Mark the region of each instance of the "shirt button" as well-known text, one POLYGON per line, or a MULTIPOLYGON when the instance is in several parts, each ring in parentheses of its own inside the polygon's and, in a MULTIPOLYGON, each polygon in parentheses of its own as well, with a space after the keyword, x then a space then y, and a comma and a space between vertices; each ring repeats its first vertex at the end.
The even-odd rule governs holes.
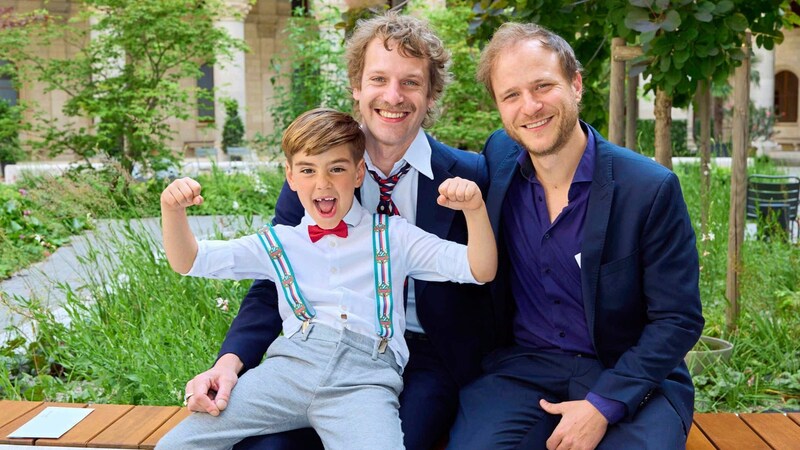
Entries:
POLYGON ((335 274, 336 272, 337 274, 338 270, 336 267, 332 267, 334 268, 331 268, 331 273, 335 274))
POLYGON ((557 300, 559 299, 555 300, 554 302, 556 305, 560 305, 561 304, 561 300, 557 300))
POLYGON ((551 270, 550 268, 545 268, 544 272, 547 274, 550 274, 551 270))
POLYGON ((565 331, 564 333, 563 331, 559 333, 559 336, 563 338, 565 337, 565 331))
POLYGON ((548 233, 547 232, 544 236, 545 239, 549 239, 550 238, 550 234, 548 233))
POLYGON ((334 247, 336 246, 336 242, 333 240, 329 240, 329 247, 334 247))

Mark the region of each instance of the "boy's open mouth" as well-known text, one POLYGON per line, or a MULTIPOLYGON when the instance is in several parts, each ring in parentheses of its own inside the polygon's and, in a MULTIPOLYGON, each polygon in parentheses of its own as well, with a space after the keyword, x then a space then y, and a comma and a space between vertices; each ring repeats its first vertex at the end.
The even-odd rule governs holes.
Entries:
POLYGON ((320 198, 314 199, 314 203, 319 213, 322 217, 332 217, 335 213, 337 200, 332 197, 324 197, 320 198))

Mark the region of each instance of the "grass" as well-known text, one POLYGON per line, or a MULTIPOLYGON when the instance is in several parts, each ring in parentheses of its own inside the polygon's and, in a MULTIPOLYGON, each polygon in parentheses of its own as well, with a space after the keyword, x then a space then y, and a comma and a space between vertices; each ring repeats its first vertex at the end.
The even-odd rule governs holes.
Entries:
MULTIPOLYGON (((8 299, 32 317, 37 333, 32 341, 16 339, 0 351, 0 398, 16 398, 168 405, 181 404, 180 392, 187 379, 210 366, 248 285, 244 283, 179 277, 170 270, 154 242, 128 231, 129 245, 111 239, 106 245, 115 248, 122 263, 117 270, 97 270, 81 291, 59 286, 68 295, 65 308, 72 326, 64 326, 32 300, 8 299)), ((700 286, 706 320, 705 334, 728 339, 736 345, 730 362, 709 368, 695 379, 697 411, 800 410, 800 272, 795 269, 800 262, 800 246, 782 241, 745 240, 741 278, 742 310, 737 333, 725 334, 725 282, 727 258, 729 186, 730 172, 714 167, 709 231, 704 237, 698 232, 698 251, 701 256, 700 286)), ((257 174, 261 184, 254 182, 254 174, 230 177, 216 172, 203 181, 206 210, 195 211, 203 214, 241 213, 271 216, 281 180, 280 176, 257 174)), ((693 221, 699 231, 699 166, 676 166, 693 221)), ((82 263, 92 267, 108 266, 100 248, 82 263)), ((760 165, 750 170, 761 173, 775 171, 775 167, 760 165)))

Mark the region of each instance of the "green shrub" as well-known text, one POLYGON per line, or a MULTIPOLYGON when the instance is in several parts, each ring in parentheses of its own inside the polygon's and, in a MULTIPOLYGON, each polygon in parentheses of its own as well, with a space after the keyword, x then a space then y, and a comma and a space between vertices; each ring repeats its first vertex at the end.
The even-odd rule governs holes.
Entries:
POLYGON ((233 99, 225 100, 226 118, 223 129, 222 138, 222 148, 225 153, 229 147, 237 147, 242 145, 244 141, 244 136, 245 132, 244 125, 239 114, 237 101, 233 99))
MULTIPOLYGON (((655 153, 655 120, 651 119, 639 119, 637 122, 637 146, 636 150, 645 155, 653 157, 655 153)), ((673 156, 694 156, 695 154, 690 151, 687 146, 687 120, 673 120, 671 128, 671 138, 672 142, 673 156)))

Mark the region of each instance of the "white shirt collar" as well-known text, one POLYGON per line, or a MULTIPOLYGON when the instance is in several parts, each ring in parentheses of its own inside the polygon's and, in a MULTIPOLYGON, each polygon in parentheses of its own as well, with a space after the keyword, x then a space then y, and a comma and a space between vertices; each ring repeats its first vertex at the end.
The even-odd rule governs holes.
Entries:
POLYGON ((407 162, 416 170, 421 174, 433 180, 433 175, 431 165, 431 158, 432 150, 426 135, 422 128, 420 128, 415 138, 401 159, 396 162, 389 174, 382 174, 372 163, 368 153, 364 155, 367 165, 370 170, 375 170, 383 176, 389 176, 395 173, 407 162))

